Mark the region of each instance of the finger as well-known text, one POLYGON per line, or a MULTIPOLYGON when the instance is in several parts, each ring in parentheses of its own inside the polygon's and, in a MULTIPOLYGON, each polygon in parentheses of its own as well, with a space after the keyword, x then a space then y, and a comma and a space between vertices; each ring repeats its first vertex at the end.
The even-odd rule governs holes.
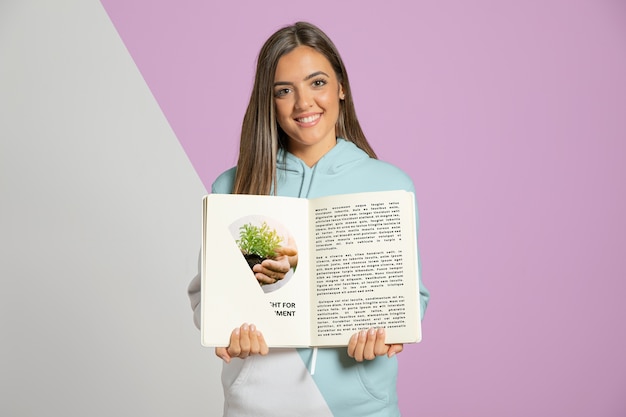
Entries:
POLYGON ((269 351, 269 348, 264 338, 263 334, 259 331, 257 329, 256 333, 259 344, 259 354, 263 355, 267 355, 269 351))
POLYGON ((354 333, 351 337, 348 344, 347 351, 348 356, 354 358, 356 348, 358 339, 359 333, 354 333))
POLYGON ((275 283, 277 280, 266 275, 261 273, 255 273, 255 277, 261 286, 262 285, 266 285, 275 283))
POLYGON ((396 354, 402 352, 403 350, 403 344, 394 344, 390 346, 387 354, 390 358, 396 354))
POLYGON ((258 264, 253 267, 253 272, 257 273, 261 273, 270 278, 276 279, 280 279, 284 278, 286 274, 290 269, 288 262, 284 262, 266 261, 269 263, 262 265, 258 264))
POLYGON ((216 349, 215 347, 215 352, 216 356, 217 356, 223 360, 227 363, 230 363, 231 358, 229 354, 228 353, 227 348, 223 347, 217 347, 216 349))
POLYGON ((355 348, 354 357, 357 362, 362 362, 364 359, 364 350, 367 339, 367 330, 363 330, 358 333, 357 343, 355 348))
POLYGON ((228 347, 227 349, 227 353, 231 358, 233 357, 237 357, 240 355, 241 351, 240 342, 239 344, 240 336, 240 328, 235 328, 231 334, 230 342, 228 347))
POLYGON ((246 358, 250 353, 250 329, 248 324, 244 323, 241 327, 240 335, 239 339, 240 351, 239 358, 246 358))
POLYGON ((377 337, 376 329, 371 328, 367 332, 367 337, 364 348, 363 353, 363 357, 367 360, 371 360, 375 358, 374 349, 377 337))
POLYGON ((376 335, 376 339, 374 347, 374 355, 377 356, 381 356, 387 354, 388 354, 389 347, 390 346, 385 344, 385 336, 386 338, 385 329, 380 327, 377 331, 376 335))
POLYGON ((285 257, 281 259, 273 260, 268 259, 263 261, 260 265, 256 270, 257 272, 261 272, 267 275, 271 275, 272 272, 277 273, 285 274, 290 270, 290 266, 288 261, 285 257))
POLYGON ((256 354, 260 352, 260 345, 255 325, 251 323, 250 328, 250 354, 256 354))

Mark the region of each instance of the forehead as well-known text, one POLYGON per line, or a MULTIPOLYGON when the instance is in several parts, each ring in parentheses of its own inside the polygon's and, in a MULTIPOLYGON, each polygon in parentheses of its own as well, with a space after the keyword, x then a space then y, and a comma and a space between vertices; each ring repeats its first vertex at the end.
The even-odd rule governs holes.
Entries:
POLYGON ((315 72, 322 71, 330 76, 334 75, 332 66, 327 58, 323 54, 312 48, 307 46, 299 46, 290 52, 282 56, 278 61, 274 79, 276 81, 298 81, 315 72))

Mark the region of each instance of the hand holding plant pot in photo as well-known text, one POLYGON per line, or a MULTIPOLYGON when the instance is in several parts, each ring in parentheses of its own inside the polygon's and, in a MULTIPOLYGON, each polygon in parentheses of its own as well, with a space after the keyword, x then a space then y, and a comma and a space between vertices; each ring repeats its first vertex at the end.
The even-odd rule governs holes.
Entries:
POLYGON ((261 226, 256 226, 251 223, 244 224, 239 229, 240 234, 239 238, 236 242, 252 271, 255 272, 255 276, 261 285, 272 284, 284 278, 286 273, 294 266, 297 261, 297 252, 291 238, 290 237, 288 246, 281 246, 282 239, 275 229, 268 226, 264 221, 261 226))
POLYGON ((271 284, 283 279, 291 269, 295 270, 298 260, 298 254, 294 240, 290 235, 287 245, 283 245, 276 249, 276 255, 272 258, 267 259, 252 267, 255 274, 255 276, 261 285, 266 284, 271 284))

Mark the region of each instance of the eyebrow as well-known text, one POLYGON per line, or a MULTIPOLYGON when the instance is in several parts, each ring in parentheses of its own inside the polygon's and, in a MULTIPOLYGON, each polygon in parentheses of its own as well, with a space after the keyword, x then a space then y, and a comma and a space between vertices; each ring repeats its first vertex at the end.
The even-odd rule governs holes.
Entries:
MULTIPOLYGON (((329 78, 331 77, 323 71, 317 71, 305 77, 304 80, 305 81, 309 80, 320 75, 323 75, 329 78)), ((293 83, 292 82, 282 81, 278 81, 274 83, 274 86, 289 85, 293 85, 293 83)))

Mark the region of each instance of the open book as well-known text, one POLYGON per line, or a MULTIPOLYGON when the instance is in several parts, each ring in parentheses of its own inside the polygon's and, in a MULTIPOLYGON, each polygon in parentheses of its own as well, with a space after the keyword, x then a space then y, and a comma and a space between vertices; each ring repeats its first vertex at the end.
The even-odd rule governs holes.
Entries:
POLYGON ((201 341, 203 346, 227 346, 233 329, 244 323, 253 323, 263 334, 269 347, 347 346, 351 335, 360 330, 376 327, 386 328, 386 343, 412 343, 421 341, 415 206, 414 194, 406 191, 385 191, 338 195, 312 199, 288 197, 220 194, 206 195, 203 200, 203 229, 201 267, 201 341), (289 265, 287 274, 275 283, 261 285, 252 270, 253 259, 269 255, 252 253, 265 251, 289 265), (297 250, 297 256, 281 255, 281 246, 297 250))

